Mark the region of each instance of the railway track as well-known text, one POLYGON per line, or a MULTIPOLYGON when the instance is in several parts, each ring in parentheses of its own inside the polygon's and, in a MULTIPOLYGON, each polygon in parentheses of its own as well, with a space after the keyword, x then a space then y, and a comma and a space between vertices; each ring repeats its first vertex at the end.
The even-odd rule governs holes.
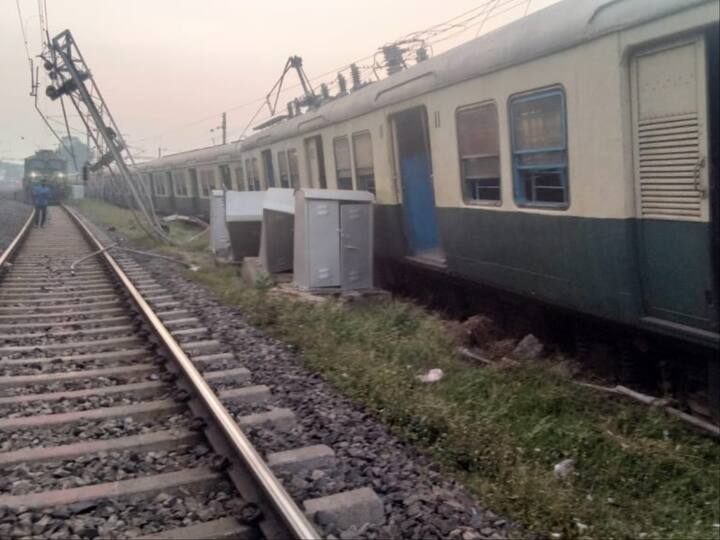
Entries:
MULTIPOLYGON (((252 446, 238 426, 281 425, 291 412, 278 410, 232 418, 226 404, 263 402, 270 395, 267 387, 250 385, 247 369, 222 369, 224 356, 206 328, 141 267, 127 259, 122 266, 108 252, 96 253, 102 248, 90 229, 71 212, 52 206, 48 228, 30 228, 31 220, 0 258, 0 532, 1 538, 220 538, 312 538, 318 535, 305 514, 285 491, 266 462, 252 446), (87 256, 86 260, 71 272, 71 264, 87 256)), ((317 452, 300 449, 294 463, 302 465, 302 459, 317 459, 317 452)), ((293 462, 292 452, 285 452, 284 461, 293 462)))

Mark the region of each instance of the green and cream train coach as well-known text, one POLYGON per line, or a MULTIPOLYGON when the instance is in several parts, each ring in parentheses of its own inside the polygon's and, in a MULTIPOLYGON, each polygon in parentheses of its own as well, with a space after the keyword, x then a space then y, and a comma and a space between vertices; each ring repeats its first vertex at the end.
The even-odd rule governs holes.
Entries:
POLYGON ((718 94, 718 0, 566 0, 377 82, 324 103, 316 109, 273 125, 240 142, 159 159, 142 166, 144 174, 165 175, 165 193, 172 194, 175 174, 184 170, 185 194, 202 198, 203 182, 231 189, 263 189, 270 186, 369 190, 375 193, 376 252, 379 261, 405 262, 603 318, 718 346, 718 94))

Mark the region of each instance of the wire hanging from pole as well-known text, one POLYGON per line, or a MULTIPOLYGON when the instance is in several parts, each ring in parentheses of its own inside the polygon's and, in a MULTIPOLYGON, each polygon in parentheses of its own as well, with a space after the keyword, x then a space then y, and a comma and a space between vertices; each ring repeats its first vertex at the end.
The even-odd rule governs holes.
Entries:
POLYGON ((527 2, 523 15, 523 17, 526 16, 529 10, 532 0, 527 0, 527 2))
POLYGON ((485 16, 481 22, 479 27, 475 35, 475 38, 479 36, 485 23, 488 19, 493 10, 497 7, 498 0, 495 0, 492 4, 486 11, 485 16))
MULTIPOLYGON (((41 24, 41 31, 44 35, 43 52, 47 49, 51 56, 53 65, 56 65, 56 54, 54 50, 50 45, 49 25, 47 11, 47 5, 46 0, 38 0, 41 24)), ((60 98, 60 102, 64 120, 68 140, 69 148, 75 171, 79 173, 79 170, 72 137, 70 132, 70 128, 63 96, 61 94, 60 98)))

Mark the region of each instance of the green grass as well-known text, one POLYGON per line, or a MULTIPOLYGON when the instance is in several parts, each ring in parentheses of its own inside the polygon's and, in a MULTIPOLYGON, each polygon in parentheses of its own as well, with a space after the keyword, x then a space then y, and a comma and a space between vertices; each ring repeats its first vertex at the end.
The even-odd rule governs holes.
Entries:
POLYGON ((83 199, 72 202, 82 213, 97 222, 101 222, 118 230, 136 247, 140 249, 154 249, 166 255, 179 255, 185 258, 192 254, 199 255, 207 251, 209 238, 208 234, 198 236, 199 228, 180 222, 173 222, 168 224, 168 237, 177 245, 173 246, 164 244, 153 238, 149 237, 129 210, 92 199, 83 199))
MULTIPOLYGON (((346 305, 331 301, 319 304, 296 301, 267 292, 267 288, 242 285, 234 269, 205 266, 198 272, 187 275, 211 288, 224 302, 241 307, 251 323, 296 347, 308 368, 321 374, 338 390, 371 409, 401 437, 418 445, 470 489, 487 508, 504 513, 531 531, 547 534, 559 533, 565 538, 656 538, 661 539, 720 538, 720 487, 719 444, 658 410, 584 389, 535 366, 502 370, 470 366, 454 353, 455 346, 442 320, 409 302, 394 301, 373 305, 346 305), (555 478, 552 465, 568 457, 576 459, 576 474, 566 479, 555 478), (430 368, 442 368, 446 377, 434 384, 421 383, 414 377, 430 368)), ((105 220, 105 211, 95 215, 105 220)))

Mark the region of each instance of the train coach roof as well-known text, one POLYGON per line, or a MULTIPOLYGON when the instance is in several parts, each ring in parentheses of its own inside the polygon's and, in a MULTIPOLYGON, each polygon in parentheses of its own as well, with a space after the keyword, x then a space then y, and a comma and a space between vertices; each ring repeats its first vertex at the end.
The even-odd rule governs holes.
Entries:
POLYGON ((141 163, 137 165, 138 170, 145 171, 163 170, 183 167, 189 165, 200 166, 206 163, 213 163, 225 161, 229 161, 239 158, 239 143, 229 143, 231 144, 219 145, 186 151, 173 154, 141 163))
POLYGON ((634 26, 700 5, 714 3, 719 0, 563 0, 546 8, 447 51, 426 61, 323 105, 318 109, 269 127, 240 142, 192 150, 167 156, 139 164, 139 170, 150 171, 237 160, 242 152, 325 127, 419 95, 572 47, 610 33, 634 26))
POLYGON ((634 26, 696 6, 718 0, 564 0, 537 12, 447 51, 426 61, 322 106, 318 110, 298 116, 257 133, 242 142, 242 149, 247 150, 362 115, 377 109, 491 72, 547 55, 625 28, 634 26))

